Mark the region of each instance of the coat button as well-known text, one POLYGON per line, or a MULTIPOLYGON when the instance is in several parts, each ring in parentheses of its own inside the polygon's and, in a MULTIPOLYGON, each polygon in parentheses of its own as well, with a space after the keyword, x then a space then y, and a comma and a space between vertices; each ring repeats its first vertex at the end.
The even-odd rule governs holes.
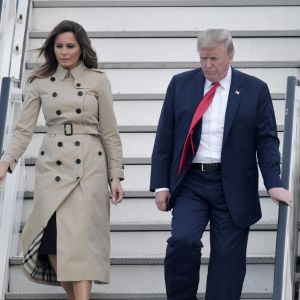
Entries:
POLYGON ((83 94, 82 90, 81 92, 80 90, 77 94, 78 96, 82 96, 83 94))
POLYGON ((58 176, 56 176, 55 179, 55 181, 59 182, 60 181, 60 177, 58 176))
POLYGON ((56 80, 55 77, 52 77, 49 79, 53 82, 56 80))
POLYGON ((77 114, 80 114, 81 113, 81 109, 79 108, 77 108, 76 111, 77 114))
POLYGON ((76 87, 80 87, 82 85, 80 83, 76 83, 76 87))
POLYGON ((81 162, 81 160, 80 159, 76 159, 76 164, 80 164, 81 162))
POLYGON ((61 115, 61 110, 57 110, 56 113, 57 115, 61 115))
POLYGON ((77 182, 80 178, 81 177, 76 177, 77 182))
POLYGON ((75 141, 75 146, 80 146, 80 141, 75 141))
POLYGON ((58 147, 62 147, 63 145, 63 143, 61 142, 59 142, 57 143, 58 147))
POLYGON ((99 150, 98 155, 101 156, 102 154, 101 150, 100 152, 99 150))
POLYGON ((56 164, 60 166, 62 163, 59 159, 58 161, 57 159, 56 164))
POLYGON ((42 150, 40 154, 43 156, 45 154, 44 150, 43 152, 42 150))
POLYGON ((53 92, 52 95, 52 97, 57 97, 57 92, 53 92))

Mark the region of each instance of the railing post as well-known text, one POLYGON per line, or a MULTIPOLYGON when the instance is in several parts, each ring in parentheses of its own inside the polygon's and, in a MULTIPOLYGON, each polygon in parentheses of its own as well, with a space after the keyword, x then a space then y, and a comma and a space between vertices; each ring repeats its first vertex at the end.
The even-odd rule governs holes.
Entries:
POLYGON ((4 77, 2 80, 2 85, 0 97, 0 143, 0 153, 2 152, 4 136, 6 119, 6 115, 7 111, 9 96, 10 93, 11 79, 10 77, 4 77))
MULTIPOLYGON (((294 206, 291 210, 286 204, 279 204, 278 225, 276 244, 275 266, 274 275, 273 296, 273 300, 282 300, 291 299, 294 297, 295 289, 294 285, 296 262, 295 249, 297 248, 298 234, 298 211, 299 207, 297 199, 294 199, 294 206), (290 298, 285 298, 289 295, 290 298)), ((294 156, 293 153, 293 140, 295 132, 295 116, 294 112, 295 104, 296 87, 298 84, 296 77, 289 76, 287 80, 287 88, 285 114, 284 135, 282 159, 282 177, 283 187, 291 191, 294 188, 291 176, 296 176, 294 162, 292 162, 294 156)))

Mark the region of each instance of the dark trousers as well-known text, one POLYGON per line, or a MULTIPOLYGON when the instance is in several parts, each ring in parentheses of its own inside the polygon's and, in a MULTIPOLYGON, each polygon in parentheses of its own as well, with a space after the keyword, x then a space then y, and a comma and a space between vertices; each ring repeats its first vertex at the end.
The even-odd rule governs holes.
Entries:
POLYGON ((244 279, 246 271, 246 252, 249 228, 239 228, 232 222, 224 196, 221 178, 221 171, 204 172, 192 166, 184 180, 183 184, 179 193, 175 200, 175 204, 173 209, 172 230, 171 236, 168 240, 165 262, 165 278, 168 300, 196 300, 199 281, 199 274, 201 259, 201 252, 202 244, 201 240, 204 230, 210 220, 210 237, 211 249, 206 286, 206 300, 239 300, 240 298, 244 279))

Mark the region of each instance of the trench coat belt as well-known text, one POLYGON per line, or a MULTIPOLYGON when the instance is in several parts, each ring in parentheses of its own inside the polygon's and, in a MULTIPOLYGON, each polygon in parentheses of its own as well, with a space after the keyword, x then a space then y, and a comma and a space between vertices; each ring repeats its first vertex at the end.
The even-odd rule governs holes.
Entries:
POLYGON ((99 126, 94 124, 80 124, 68 123, 69 122, 59 125, 48 125, 47 128, 47 133, 51 133, 62 134, 69 136, 74 134, 78 135, 85 134, 98 134, 99 136, 99 126))

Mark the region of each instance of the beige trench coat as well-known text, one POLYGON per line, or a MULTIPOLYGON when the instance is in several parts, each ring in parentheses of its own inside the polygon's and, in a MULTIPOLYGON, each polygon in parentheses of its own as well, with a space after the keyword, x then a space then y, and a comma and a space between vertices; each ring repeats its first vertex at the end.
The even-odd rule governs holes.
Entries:
POLYGON ((109 283, 110 248, 109 201, 108 181, 114 177, 123 178, 123 167, 121 143, 115 118, 112 108, 112 101, 110 84, 105 74, 98 70, 88 69, 81 62, 77 67, 69 71, 59 66, 51 78, 36 79, 29 85, 21 116, 12 138, 1 159, 8 162, 12 171, 16 163, 25 150, 32 137, 41 105, 49 131, 43 140, 36 163, 36 171, 34 199, 35 203, 33 211, 23 230, 21 239, 24 256, 22 267, 28 277, 32 280, 43 283, 56 285, 60 281, 70 281, 93 280, 97 283, 109 283), (57 232, 57 277, 49 265, 43 264, 38 258, 38 251, 45 226, 54 212, 56 212, 57 232))

